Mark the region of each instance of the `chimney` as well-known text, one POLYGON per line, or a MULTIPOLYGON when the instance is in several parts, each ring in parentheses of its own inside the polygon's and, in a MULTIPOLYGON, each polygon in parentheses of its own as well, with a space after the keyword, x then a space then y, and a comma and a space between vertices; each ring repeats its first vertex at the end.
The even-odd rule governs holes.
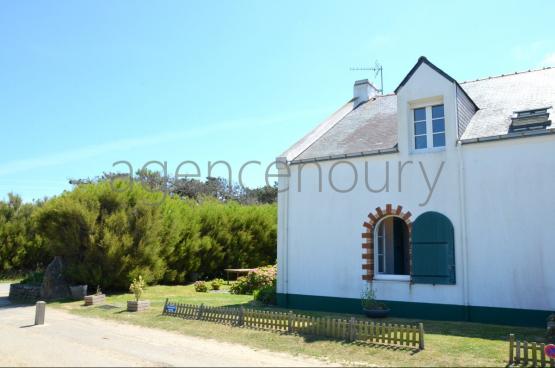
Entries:
POLYGON ((368 81, 368 79, 364 79, 362 80, 357 80, 354 85, 353 93, 355 100, 354 102, 356 107, 363 103, 367 101, 378 94, 379 90, 368 81))

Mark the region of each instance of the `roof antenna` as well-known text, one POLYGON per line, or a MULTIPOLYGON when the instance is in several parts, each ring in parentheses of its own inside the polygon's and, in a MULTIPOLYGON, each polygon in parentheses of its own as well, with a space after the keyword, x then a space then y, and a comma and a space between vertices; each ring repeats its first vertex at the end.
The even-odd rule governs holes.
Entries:
POLYGON ((380 94, 384 95, 383 84, 383 67, 376 59, 374 67, 352 67, 348 70, 353 71, 373 71, 374 73, 374 78, 376 78, 379 73, 380 77, 380 86, 381 88, 379 90, 380 94))

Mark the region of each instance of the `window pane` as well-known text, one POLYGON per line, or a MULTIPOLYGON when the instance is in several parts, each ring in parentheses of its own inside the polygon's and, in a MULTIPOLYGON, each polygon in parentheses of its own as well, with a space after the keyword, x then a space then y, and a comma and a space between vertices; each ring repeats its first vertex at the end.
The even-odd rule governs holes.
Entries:
POLYGON ((444 147, 445 145, 445 133, 439 133, 433 135, 433 146, 436 147, 444 147))
POLYGON ((421 136, 416 136, 415 139, 415 149, 423 149, 427 148, 427 140, 425 135, 421 136))
POLYGON ((432 106, 432 118, 439 118, 444 117, 444 106, 442 105, 432 106))
POLYGON ((383 261, 383 256, 379 256, 378 259, 378 272, 382 273, 384 272, 383 261))
POLYGON ((444 132, 445 130, 445 122, 443 118, 441 119, 432 120, 433 126, 433 132, 435 133, 444 132))
POLYGON ((426 122, 424 121, 420 122, 416 122, 415 125, 415 135, 421 135, 426 134, 426 122))
POLYGON ((421 121, 426 120, 426 115, 425 108, 417 108, 419 109, 414 109, 414 121, 421 121))

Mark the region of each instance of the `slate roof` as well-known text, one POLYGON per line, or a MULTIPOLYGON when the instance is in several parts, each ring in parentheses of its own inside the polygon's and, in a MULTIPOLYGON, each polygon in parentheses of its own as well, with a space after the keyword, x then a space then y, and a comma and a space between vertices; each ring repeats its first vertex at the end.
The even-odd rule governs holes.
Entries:
MULTIPOLYGON (((514 111, 553 106, 555 107, 555 67, 538 70, 461 83, 461 87, 465 90, 478 106, 479 110, 474 114, 461 138, 463 140, 488 137, 508 134, 511 121, 510 117, 514 111)), ((555 122, 555 115, 552 110, 549 119, 555 122)), ((555 128, 555 123, 548 128, 555 128)))
MULTIPOLYGON (((497 136, 509 136, 510 116, 515 111, 551 106, 555 106, 555 68, 544 68, 544 69, 518 73, 459 83, 460 86, 479 108, 470 121, 461 137, 462 142, 497 136)), ((354 109, 332 124, 328 123, 327 130, 302 150, 299 155, 298 149, 292 156, 294 146, 282 155, 289 161, 297 162, 389 152, 396 150, 397 144, 397 96, 392 94, 375 97, 354 109)), ((555 133, 555 113, 552 108, 550 118, 554 122, 548 129, 555 133)))

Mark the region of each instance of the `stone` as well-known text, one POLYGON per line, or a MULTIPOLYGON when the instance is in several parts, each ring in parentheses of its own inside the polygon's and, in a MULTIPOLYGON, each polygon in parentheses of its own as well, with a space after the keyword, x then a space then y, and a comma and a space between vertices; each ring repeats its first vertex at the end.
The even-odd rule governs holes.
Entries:
POLYGON ((75 300, 82 300, 87 294, 88 285, 77 285, 75 286, 70 286, 70 291, 71 297, 75 300))
POLYGON ((9 299, 14 302, 34 302, 40 299, 41 291, 41 286, 21 284, 17 284, 11 284, 9 292, 9 299))
POLYGON ((41 292, 41 298, 48 300, 65 299, 70 297, 70 293, 69 286, 63 275, 64 268, 61 256, 56 256, 46 269, 44 274, 41 292))

